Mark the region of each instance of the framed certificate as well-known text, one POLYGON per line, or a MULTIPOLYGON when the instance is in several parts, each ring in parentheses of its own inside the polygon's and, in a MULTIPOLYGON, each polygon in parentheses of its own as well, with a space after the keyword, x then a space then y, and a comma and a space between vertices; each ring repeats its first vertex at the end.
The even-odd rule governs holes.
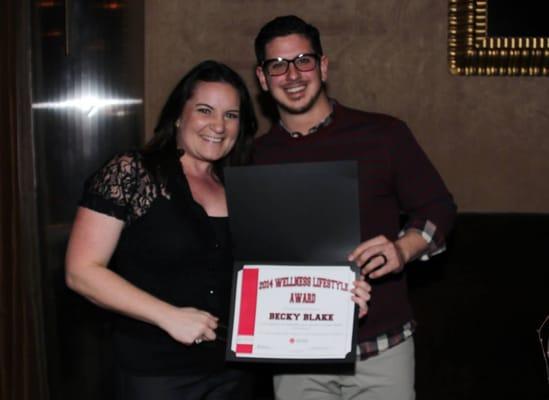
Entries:
POLYGON ((358 273, 358 268, 344 261, 360 241, 360 219, 358 195, 358 162, 350 160, 342 161, 233 167, 224 169, 226 190, 234 248, 235 268, 226 357, 230 361, 297 363, 353 362, 356 355, 356 331, 358 310, 349 291, 358 273), (255 260, 246 263, 240 260, 255 260))
POLYGON ((242 263, 236 263, 227 344, 227 361, 300 363, 309 362, 351 362, 355 360, 356 352, 357 313, 359 309, 352 300, 351 290, 359 272, 356 266, 349 264, 312 265, 294 264, 242 263))

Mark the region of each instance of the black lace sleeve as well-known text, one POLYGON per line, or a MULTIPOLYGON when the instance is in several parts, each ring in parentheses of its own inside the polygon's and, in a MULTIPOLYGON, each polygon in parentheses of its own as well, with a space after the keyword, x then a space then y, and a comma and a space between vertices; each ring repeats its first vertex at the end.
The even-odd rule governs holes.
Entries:
POLYGON ((156 197, 157 191, 149 175, 144 168, 138 153, 125 153, 115 157, 108 162, 86 181, 83 195, 79 205, 107 215, 112 216, 127 223, 131 222, 145 213, 156 197))

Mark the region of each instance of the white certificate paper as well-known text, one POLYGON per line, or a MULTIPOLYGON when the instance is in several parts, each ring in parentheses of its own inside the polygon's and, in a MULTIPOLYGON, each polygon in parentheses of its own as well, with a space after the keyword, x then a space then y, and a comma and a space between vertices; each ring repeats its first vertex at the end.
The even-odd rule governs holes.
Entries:
POLYGON ((356 341, 356 316, 355 303, 351 300, 353 283, 357 275, 356 269, 347 264, 314 266, 303 265, 243 264, 237 273, 233 298, 228 357, 231 360, 280 361, 354 361, 356 341))

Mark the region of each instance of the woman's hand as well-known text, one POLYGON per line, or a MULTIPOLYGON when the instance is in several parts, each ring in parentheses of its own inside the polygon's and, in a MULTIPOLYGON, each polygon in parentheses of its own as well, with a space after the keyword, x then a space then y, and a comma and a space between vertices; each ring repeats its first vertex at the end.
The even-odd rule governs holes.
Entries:
POLYGON ((205 311, 190 307, 185 307, 181 308, 173 307, 169 312, 163 315, 158 325, 168 333, 175 340, 186 345, 198 344, 203 341, 212 341, 216 339, 215 329, 217 328, 217 322, 218 318, 205 311))
POLYGON ((367 314, 368 310, 368 304, 367 304, 371 297, 370 293, 371 291, 371 286, 365 281, 363 276, 361 276, 361 279, 354 281, 354 288, 350 290, 353 294, 352 299, 359 307, 359 318, 363 317, 367 314))

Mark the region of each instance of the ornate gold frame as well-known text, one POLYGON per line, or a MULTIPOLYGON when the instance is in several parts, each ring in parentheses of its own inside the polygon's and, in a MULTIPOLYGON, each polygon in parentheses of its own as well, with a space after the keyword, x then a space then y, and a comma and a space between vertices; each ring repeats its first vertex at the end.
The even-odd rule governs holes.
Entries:
POLYGON ((454 75, 516 76, 549 76, 549 37, 487 37, 488 15, 487 0, 449 0, 449 15, 448 38, 449 62, 450 72, 454 75))

